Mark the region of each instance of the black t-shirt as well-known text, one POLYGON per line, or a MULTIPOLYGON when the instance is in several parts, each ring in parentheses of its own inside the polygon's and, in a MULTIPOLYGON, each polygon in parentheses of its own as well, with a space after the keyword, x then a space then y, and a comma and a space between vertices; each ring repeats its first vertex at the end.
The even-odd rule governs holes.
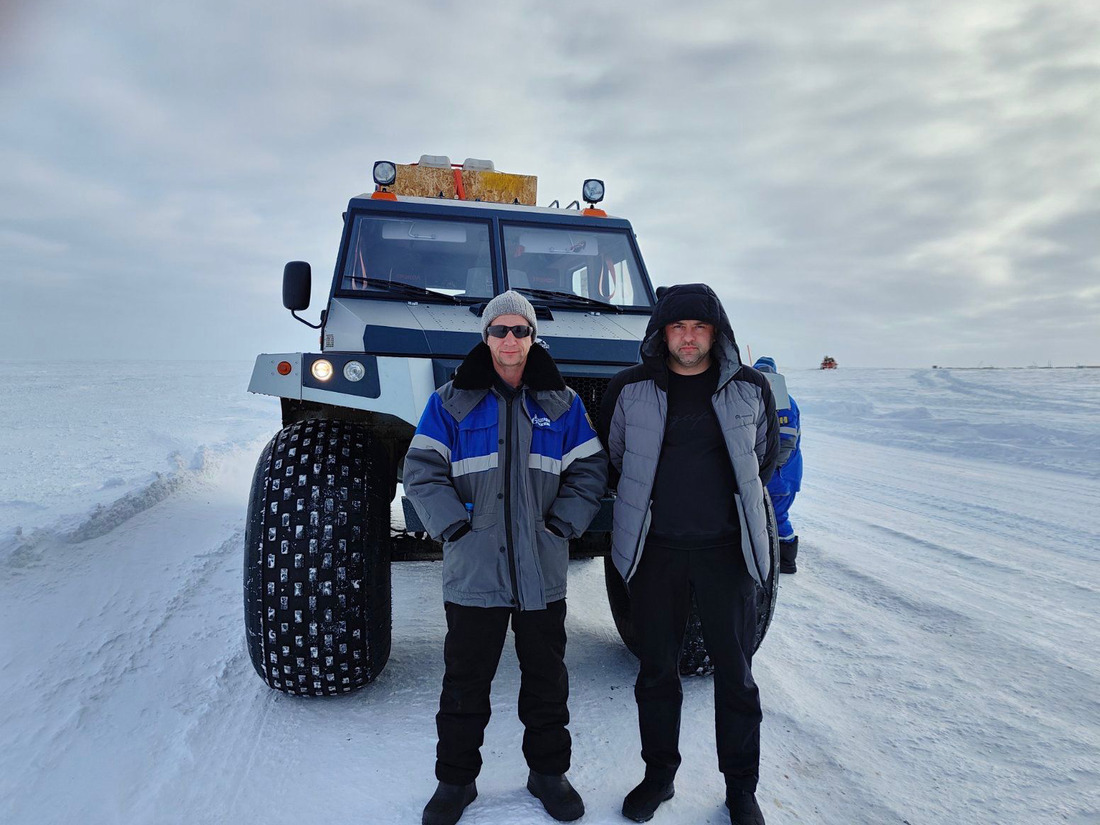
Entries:
POLYGON ((686 549, 697 549, 740 544, 740 529, 734 497, 736 486, 731 461, 712 402, 718 380, 718 365, 713 361, 709 369, 697 375, 687 376, 668 371, 668 409, 665 433, 653 489, 652 521, 647 541, 655 545, 686 549))

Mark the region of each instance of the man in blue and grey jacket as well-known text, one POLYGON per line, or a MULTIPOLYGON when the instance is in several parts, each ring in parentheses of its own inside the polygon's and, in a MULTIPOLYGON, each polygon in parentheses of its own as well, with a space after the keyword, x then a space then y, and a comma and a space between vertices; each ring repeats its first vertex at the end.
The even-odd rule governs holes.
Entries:
POLYGON ((482 315, 483 340, 466 357, 452 380, 432 394, 407 452, 403 476, 404 489, 430 535, 443 541, 443 592, 448 629, 444 646, 445 671, 437 721, 437 790, 423 812, 423 825, 453 825, 477 794, 475 781, 482 764, 480 749, 490 713, 490 689, 510 622, 521 669, 519 716, 525 727, 523 752, 530 770, 527 788, 556 820, 573 821, 584 814, 583 801, 565 776, 570 767, 571 739, 567 727, 568 676, 564 661, 567 570, 570 540, 583 534, 598 510, 606 484, 606 458, 580 398, 565 383, 547 350, 534 344, 537 325, 534 308, 523 295, 510 290, 489 301, 482 315))
POLYGON ((772 387, 775 391, 777 412, 780 428, 780 445, 777 470, 767 485, 776 516, 780 553, 780 571, 785 574, 795 574, 799 539, 789 519, 789 511, 800 488, 803 469, 801 449, 800 412, 797 404, 787 391, 784 379, 778 372, 774 359, 764 356, 756 360, 754 368, 767 375, 775 376, 779 382, 772 387))

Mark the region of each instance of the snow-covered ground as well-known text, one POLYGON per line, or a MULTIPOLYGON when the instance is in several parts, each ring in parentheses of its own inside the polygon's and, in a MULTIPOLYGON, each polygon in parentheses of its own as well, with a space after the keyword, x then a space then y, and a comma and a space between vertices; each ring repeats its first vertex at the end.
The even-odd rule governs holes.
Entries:
MULTIPOLYGON (((416 823, 433 786, 434 716, 442 670, 443 610, 436 562, 395 565, 393 655, 377 682, 336 699, 300 699, 270 691, 254 673, 243 647, 241 567, 244 509, 255 457, 278 425, 278 404, 244 393, 250 364, 128 363, 103 366, 0 363, 0 643, 4 701, 0 705, 0 823, 416 823)), ((847 370, 790 372, 789 387, 803 409, 807 479, 793 514, 801 536, 800 573, 784 578, 776 618, 754 666, 765 708, 760 801, 770 824, 1098 823, 1100 812, 1100 370, 847 370)), ((586 798, 588 823, 619 823, 621 797, 641 775, 632 687, 636 664, 617 639, 603 593, 602 563, 598 559, 571 565, 568 661, 572 679, 573 782, 586 798)), ((462 821, 474 825, 551 821, 526 791, 515 705, 519 671, 509 650, 498 673, 478 798, 462 821)), ((710 679, 686 680, 681 768, 676 795, 653 822, 726 822, 716 764, 710 679)))

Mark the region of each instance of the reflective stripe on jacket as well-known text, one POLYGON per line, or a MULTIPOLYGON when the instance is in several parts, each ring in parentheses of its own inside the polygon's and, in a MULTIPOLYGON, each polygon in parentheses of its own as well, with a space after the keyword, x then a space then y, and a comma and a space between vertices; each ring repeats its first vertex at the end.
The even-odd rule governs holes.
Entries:
POLYGON ((772 496, 787 495, 800 491, 803 469, 800 429, 800 411, 794 399, 788 395, 789 407, 777 410, 780 428, 780 450, 777 470, 767 485, 767 489, 772 496))

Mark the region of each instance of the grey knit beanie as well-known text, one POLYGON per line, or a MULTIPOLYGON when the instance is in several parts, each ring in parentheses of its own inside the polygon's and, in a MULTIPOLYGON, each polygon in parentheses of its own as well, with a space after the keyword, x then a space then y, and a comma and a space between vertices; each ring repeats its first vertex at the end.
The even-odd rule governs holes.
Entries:
POLYGON ((503 315, 513 314, 523 316, 532 328, 532 339, 537 335, 537 327, 535 309, 528 299, 521 294, 513 290, 509 290, 488 301, 482 316, 482 333, 483 341, 487 342, 488 338, 487 328, 499 317, 503 315))

